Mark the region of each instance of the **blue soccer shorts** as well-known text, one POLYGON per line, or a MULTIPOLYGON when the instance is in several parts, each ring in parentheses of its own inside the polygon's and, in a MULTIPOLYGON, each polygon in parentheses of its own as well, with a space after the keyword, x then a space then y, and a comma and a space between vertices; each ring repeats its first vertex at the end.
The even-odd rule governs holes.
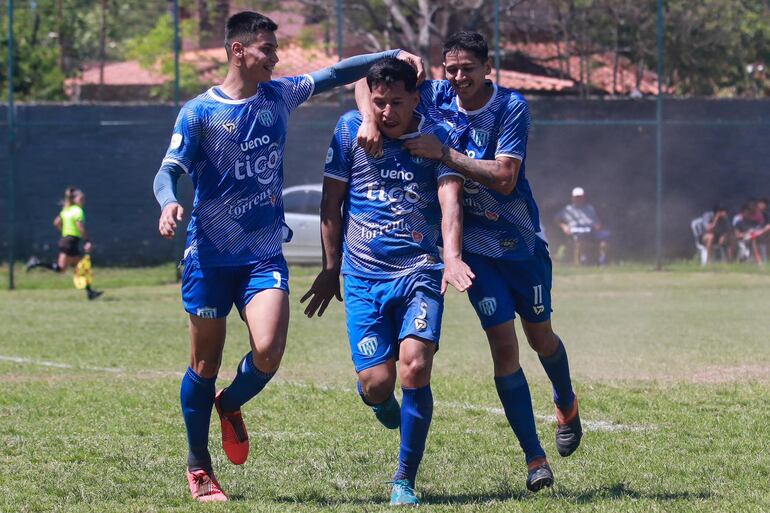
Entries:
POLYGON ((182 279, 182 297, 185 310, 189 313, 204 318, 225 318, 229 313, 234 303, 240 313, 252 298, 260 291, 268 289, 279 289, 289 292, 288 283, 289 274, 287 264, 282 254, 271 259, 242 266, 200 267, 198 263, 187 261, 184 268, 182 279))
POLYGON ((552 311, 551 305, 552 265, 546 243, 538 239, 533 256, 525 260, 504 260, 468 253, 463 253, 463 259, 470 267, 476 276, 468 293, 468 297, 476 312, 484 330, 514 319, 517 312, 526 321, 536 323, 548 320, 552 311))
POLYGON ((425 270, 406 276, 395 278, 375 279, 344 275, 344 300, 347 322, 347 327, 353 363, 357 372, 379 365, 392 358, 399 359, 399 342, 408 337, 414 337, 434 343, 438 349, 443 308, 443 297, 440 292, 442 274, 440 270, 425 270))

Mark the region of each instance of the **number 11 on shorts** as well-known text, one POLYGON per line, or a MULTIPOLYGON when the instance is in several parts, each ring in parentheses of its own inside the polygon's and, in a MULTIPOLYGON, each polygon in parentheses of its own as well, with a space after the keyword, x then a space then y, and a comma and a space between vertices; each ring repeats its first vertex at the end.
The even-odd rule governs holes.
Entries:
POLYGON ((534 305, 538 305, 542 303, 543 299, 542 292, 542 284, 533 287, 533 303, 534 305))

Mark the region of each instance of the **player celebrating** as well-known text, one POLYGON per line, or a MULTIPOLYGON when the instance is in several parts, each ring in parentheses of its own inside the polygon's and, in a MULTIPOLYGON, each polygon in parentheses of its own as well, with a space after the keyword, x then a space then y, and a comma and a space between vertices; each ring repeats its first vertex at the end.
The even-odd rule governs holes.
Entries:
POLYGON ((444 141, 448 131, 414 110, 419 101, 416 72, 406 63, 388 58, 374 65, 365 79, 370 90, 373 120, 386 139, 381 157, 369 157, 354 139, 362 120, 360 113, 351 111, 340 118, 327 155, 321 212, 322 221, 323 269, 302 301, 312 297, 305 312, 310 317, 322 314, 334 295, 340 300, 339 273, 343 272, 348 335, 361 398, 388 429, 401 428, 401 447, 391 495, 392 505, 418 505, 414 489, 417 471, 422 458, 432 415, 433 403, 430 381, 433 356, 438 347, 443 303, 442 295, 448 283, 462 291, 471 285, 472 274, 461 258, 462 214, 462 176, 437 162, 412 156, 404 149, 404 141, 420 134, 435 134, 444 141), (396 362, 399 358, 403 401, 401 409, 394 395, 396 362), (441 231, 444 241, 444 266, 439 257, 437 243, 441 231))
POLYGON ((361 78, 373 63, 389 55, 418 62, 415 57, 396 50, 346 59, 332 67, 303 76, 270 80, 277 58, 276 23, 257 12, 242 12, 230 17, 226 25, 225 44, 229 68, 224 82, 187 103, 179 113, 169 147, 153 186, 162 209, 159 224, 160 235, 171 239, 184 212, 176 198, 176 182, 182 173, 190 174, 196 191, 188 233, 182 289, 183 304, 190 317, 191 363, 181 383, 181 401, 189 445, 187 478, 193 498, 200 501, 227 501, 214 475, 208 447, 208 431, 211 412, 215 404, 221 423, 223 449, 232 463, 242 465, 248 456, 249 440, 239 408, 261 391, 277 371, 284 351, 289 317, 287 266, 281 252, 283 221, 283 157, 289 113, 313 95, 361 78), (215 396, 215 385, 225 341, 226 317, 234 303, 248 328, 252 350, 241 359, 234 382, 215 396))
MULTIPOLYGON (((428 81, 422 86, 420 110, 451 125, 464 152, 457 152, 430 134, 404 143, 413 155, 440 161, 465 175, 463 255, 476 276, 468 295, 486 333, 492 354, 496 387, 508 420, 523 449, 528 467, 527 488, 534 492, 553 484, 553 475, 537 435, 528 384, 519 363, 518 344, 514 328, 515 312, 519 313, 528 342, 537 353, 552 384, 557 418, 556 446, 560 455, 569 457, 579 446, 582 435, 577 400, 572 388, 566 349, 551 327, 551 262, 545 242, 539 236, 539 213, 525 174, 526 146, 530 121, 528 104, 520 94, 497 86, 485 78, 491 71, 487 43, 479 33, 458 31, 445 42, 443 50, 446 81, 428 81)), ((380 137, 372 122, 363 126, 358 138, 368 151, 376 151, 380 137)), ((358 106, 366 105, 364 87, 357 86, 358 106)))

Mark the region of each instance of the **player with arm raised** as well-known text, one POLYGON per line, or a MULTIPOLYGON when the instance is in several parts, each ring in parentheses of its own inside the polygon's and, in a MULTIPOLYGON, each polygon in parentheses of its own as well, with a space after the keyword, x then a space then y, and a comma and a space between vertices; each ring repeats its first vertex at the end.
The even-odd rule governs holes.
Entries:
POLYGON ((414 70, 408 65, 392 58, 373 65, 366 80, 370 89, 373 117, 385 140, 381 157, 370 157, 356 143, 356 134, 362 119, 356 110, 341 117, 327 155, 321 213, 322 222, 323 268, 302 301, 311 298, 305 313, 310 317, 322 314, 333 297, 340 299, 339 273, 344 275, 344 295, 348 334, 361 399, 372 408, 378 420, 389 429, 401 428, 401 448, 391 496, 392 505, 419 504, 414 490, 416 474, 423 455, 433 408, 430 378, 434 353, 438 349, 444 293, 448 282, 462 292, 470 286, 473 275, 461 258, 462 216, 462 176, 438 162, 410 155, 403 145, 413 136, 431 133, 446 141, 447 129, 414 111, 419 99, 414 70), (403 395, 401 408, 395 398, 396 360, 400 360, 399 371, 403 395), (444 265, 440 259, 437 244, 441 232, 444 242, 444 265))
MULTIPOLYGON (((557 418, 556 447, 561 456, 570 456, 579 445, 582 433, 577 400, 572 388, 567 354, 560 338, 553 332, 550 320, 552 271, 547 246, 539 234, 539 213, 525 174, 526 145, 530 123, 529 105, 519 93, 497 86, 485 78, 491 71, 486 41, 479 33, 459 32, 449 37, 443 48, 445 72, 448 80, 428 81, 422 85, 420 110, 451 125, 463 151, 457 151, 429 135, 405 143, 413 155, 438 160, 465 175, 463 256, 477 276, 467 294, 486 333, 492 354, 496 387, 509 422, 523 449, 528 468, 527 486, 532 492, 553 484, 553 475, 537 435, 528 384, 520 365, 518 343, 514 328, 515 312, 519 314, 529 344, 537 353, 552 384, 557 418)), ((359 143, 376 153, 380 138, 371 120, 371 113, 365 113, 367 122, 359 133, 359 143)), ((366 105, 366 90, 359 83, 356 90, 358 106, 366 105)))
POLYGON ((190 317, 191 362, 181 384, 181 401, 189 445, 187 479, 193 498, 200 501, 227 501, 214 476, 208 446, 208 431, 211 412, 215 404, 221 423, 223 449, 232 463, 241 464, 248 458, 249 440, 239 408, 260 392, 277 371, 284 352, 289 317, 287 265, 281 253, 282 233, 284 227, 282 194, 284 149, 290 112, 313 95, 361 78, 373 63, 392 55, 419 64, 415 57, 396 50, 354 57, 308 75, 270 80, 277 58, 276 23, 256 12, 242 12, 229 18, 224 39, 229 67, 224 82, 185 104, 178 117, 171 142, 154 183, 154 191, 162 209, 159 224, 160 235, 171 239, 184 212, 176 198, 176 182, 182 173, 190 174, 196 191, 188 230, 182 286, 183 304, 190 317), (215 385, 225 340, 226 318, 234 303, 249 330, 251 349, 239 363, 236 377, 228 387, 215 395, 215 385))

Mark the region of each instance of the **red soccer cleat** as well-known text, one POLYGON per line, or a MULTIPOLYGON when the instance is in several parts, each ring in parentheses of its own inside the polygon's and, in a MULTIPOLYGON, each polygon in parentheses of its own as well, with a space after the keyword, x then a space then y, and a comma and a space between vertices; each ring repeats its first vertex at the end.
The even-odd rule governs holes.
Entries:
POLYGON ((239 465, 243 464, 247 459, 249 451, 249 440, 247 430, 242 418, 241 411, 237 410, 233 412, 223 412, 220 406, 220 399, 224 389, 215 396, 215 406, 220 418, 222 437, 222 447, 229 460, 234 464, 239 465))
POLYGON ((204 470, 187 471, 186 474, 189 486, 193 499, 200 502, 221 502, 228 501, 227 497, 221 489, 213 473, 210 474, 204 470))

